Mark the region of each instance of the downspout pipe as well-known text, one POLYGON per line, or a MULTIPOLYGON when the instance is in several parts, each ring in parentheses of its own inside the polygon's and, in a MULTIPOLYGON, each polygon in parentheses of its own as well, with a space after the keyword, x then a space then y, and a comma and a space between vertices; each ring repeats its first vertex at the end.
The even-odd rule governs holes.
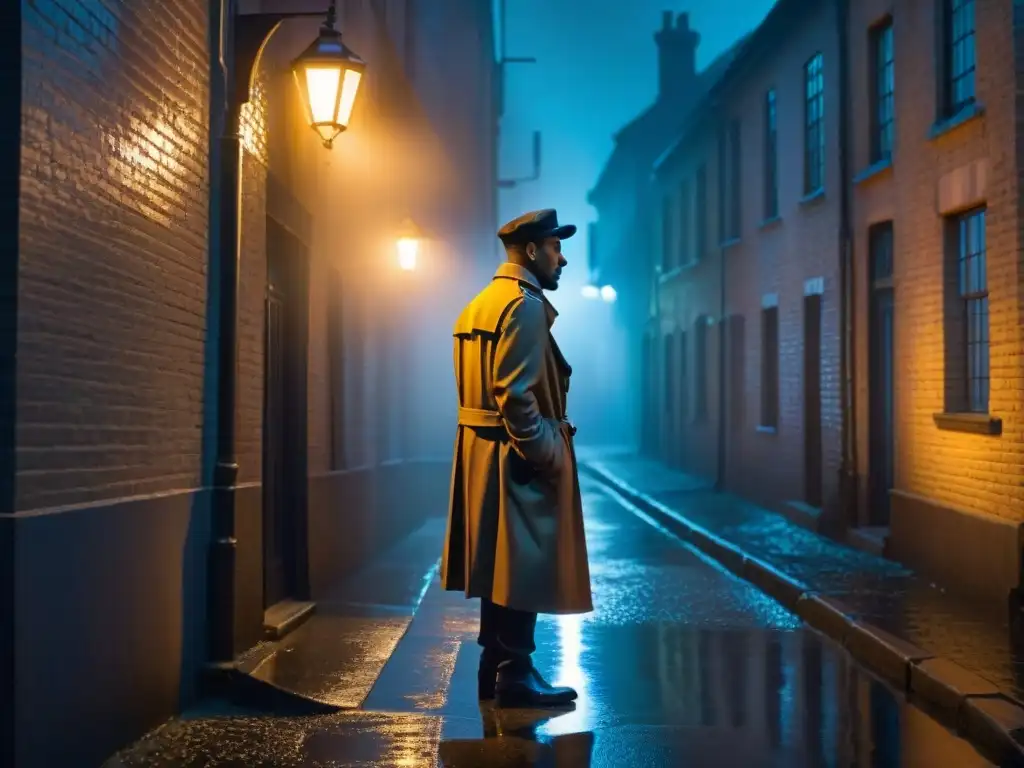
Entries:
POLYGON ((856 412, 856 382, 855 327, 855 284, 853 266, 853 245, 850 180, 852 176, 850 164, 850 95, 848 18, 849 14, 849 0, 836 0, 836 28, 838 44, 839 102, 838 143, 840 220, 838 241, 840 266, 840 389, 842 445, 839 482, 841 527, 845 528, 856 524, 858 506, 856 412))
POLYGON ((727 333, 729 329, 726 314, 726 279, 727 275, 726 264, 726 249, 720 245, 718 249, 719 267, 719 298, 718 329, 719 333, 718 378, 719 382, 717 439, 718 443, 715 490, 721 492, 725 490, 727 456, 726 445, 727 396, 726 375, 727 333))

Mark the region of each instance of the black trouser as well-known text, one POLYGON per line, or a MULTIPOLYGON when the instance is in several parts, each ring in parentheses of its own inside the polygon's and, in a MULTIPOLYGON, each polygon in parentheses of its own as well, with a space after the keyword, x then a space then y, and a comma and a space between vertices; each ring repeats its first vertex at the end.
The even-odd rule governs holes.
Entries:
POLYGON ((536 649, 534 636, 537 618, 537 614, 508 608, 498 605, 487 599, 481 599, 481 618, 478 642, 484 649, 484 663, 489 662, 495 666, 503 661, 513 661, 518 666, 528 668, 532 666, 531 655, 536 649))

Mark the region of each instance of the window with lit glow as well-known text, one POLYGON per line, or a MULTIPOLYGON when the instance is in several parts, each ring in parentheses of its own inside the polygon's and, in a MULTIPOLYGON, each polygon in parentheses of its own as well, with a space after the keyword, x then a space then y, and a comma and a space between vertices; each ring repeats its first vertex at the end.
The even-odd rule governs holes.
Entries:
POLYGON ((951 218, 949 235, 950 253, 947 287, 946 347, 947 411, 958 412, 987 413, 989 408, 990 378, 989 298, 987 285, 986 214, 985 209, 977 209, 951 218))

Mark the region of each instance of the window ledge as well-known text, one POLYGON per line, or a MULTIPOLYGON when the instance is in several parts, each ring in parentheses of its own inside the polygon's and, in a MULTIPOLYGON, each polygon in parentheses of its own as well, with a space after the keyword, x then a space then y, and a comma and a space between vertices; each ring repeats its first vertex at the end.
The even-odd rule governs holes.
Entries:
POLYGON ((762 230, 770 229, 780 225, 784 219, 779 215, 777 214, 766 218, 761 221, 759 227, 762 230))
POLYGON ((976 101, 964 107, 956 113, 948 117, 940 118, 933 123, 929 131, 928 138, 934 140, 984 115, 985 111, 984 105, 976 101))
POLYGON ((758 425, 755 430, 758 433, 764 434, 773 435, 777 434, 777 427, 771 426, 762 425, 758 425))
POLYGON ((738 245, 742 242, 741 237, 733 237, 721 241, 719 244, 719 248, 724 251, 734 247, 738 245))
POLYGON ((934 422, 939 429, 968 433, 995 436, 999 436, 1002 432, 1002 422, 1000 418, 983 413, 966 413, 944 412, 933 414, 934 422))
POLYGON ((801 206, 807 206, 818 202, 824 200, 825 196, 825 191, 824 187, 819 187, 819 188, 805 195, 798 201, 801 206))
POLYGON ((853 181, 855 185, 860 184, 892 170, 893 166, 891 156, 872 163, 854 176, 853 181))

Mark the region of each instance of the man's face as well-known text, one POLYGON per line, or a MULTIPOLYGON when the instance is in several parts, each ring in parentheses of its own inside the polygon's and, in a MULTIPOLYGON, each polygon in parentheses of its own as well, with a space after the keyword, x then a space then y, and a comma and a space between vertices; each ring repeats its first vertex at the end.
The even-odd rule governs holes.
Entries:
POLYGON ((562 253, 561 240, 556 237, 550 237, 539 243, 528 243, 526 247, 527 253, 535 267, 535 273, 542 287, 546 290, 557 290, 562 268, 566 266, 567 262, 562 253))

